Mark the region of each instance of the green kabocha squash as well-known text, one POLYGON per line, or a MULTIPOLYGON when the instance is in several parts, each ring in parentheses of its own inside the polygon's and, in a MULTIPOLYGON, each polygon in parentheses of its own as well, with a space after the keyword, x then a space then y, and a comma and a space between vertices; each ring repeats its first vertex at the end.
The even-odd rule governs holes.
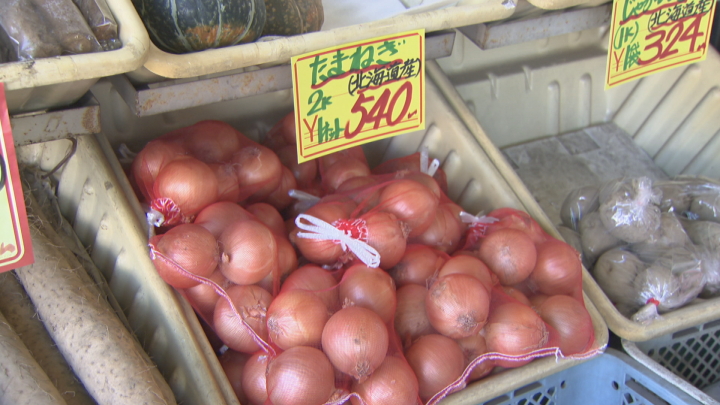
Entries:
POLYGON ((143 21, 154 44, 164 51, 178 54, 199 51, 211 48, 217 48, 255 41, 262 33, 266 19, 265 0, 133 0, 134 5, 143 21))
POLYGON ((262 36, 269 36, 273 35, 286 36, 296 35, 320 30, 324 21, 324 14, 321 0, 265 0, 266 12, 266 23, 262 36))

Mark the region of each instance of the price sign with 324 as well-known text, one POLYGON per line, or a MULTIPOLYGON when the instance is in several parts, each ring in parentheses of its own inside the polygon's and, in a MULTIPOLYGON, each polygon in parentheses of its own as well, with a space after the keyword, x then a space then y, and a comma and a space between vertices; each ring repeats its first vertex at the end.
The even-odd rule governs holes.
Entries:
POLYGON ((614 2, 606 77, 606 88, 677 66, 704 60, 706 56, 714 12, 717 0, 620 0, 614 2))
POLYGON ((424 29, 348 44, 292 58, 295 116, 299 162, 311 160, 346 148, 424 128, 424 29))

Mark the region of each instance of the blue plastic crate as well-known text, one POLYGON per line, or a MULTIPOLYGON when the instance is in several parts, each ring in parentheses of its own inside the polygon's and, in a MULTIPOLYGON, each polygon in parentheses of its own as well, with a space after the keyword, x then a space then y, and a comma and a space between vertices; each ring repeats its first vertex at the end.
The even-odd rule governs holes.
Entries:
POLYGON ((542 379, 489 401, 480 404, 484 405, 630 405, 701 404, 684 391, 672 385, 627 355, 614 349, 608 349, 605 353, 590 360, 542 379))

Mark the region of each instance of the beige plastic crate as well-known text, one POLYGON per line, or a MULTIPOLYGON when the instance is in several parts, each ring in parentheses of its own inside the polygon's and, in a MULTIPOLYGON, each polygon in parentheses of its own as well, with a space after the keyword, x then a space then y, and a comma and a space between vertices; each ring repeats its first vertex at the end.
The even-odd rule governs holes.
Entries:
POLYGON ((28 61, 0 64, 0 82, 4 82, 9 110, 11 114, 43 110, 50 108, 66 106, 73 103, 83 96, 100 77, 125 73, 140 68, 145 61, 150 43, 148 35, 130 0, 115 0, 107 2, 119 26, 119 36, 123 47, 113 51, 45 58, 28 61))
MULTIPOLYGON (((608 41, 605 27, 488 51, 481 51, 465 38, 457 38, 452 56, 429 65, 429 71, 440 83, 443 94, 450 100, 456 112, 473 131, 475 136, 526 206, 536 201, 498 149, 546 137, 574 131, 594 125, 612 122, 628 133, 636 144, 646 151, 656 164, 669 175, 692 174, 720 178, 720 92, 720 55, 711 47, 706 61, 673 69, 604 91, 604 80, 608 41)), ((720 298, 701 301, 666 314, 648 325, 637 324, 619 313, 589 273, 584 271, 584 290, 602 314, 611 331, 630 341, 645 341, 720 317, 720 298)), ((543 226, 553 227, 546 214, 537 213, 537 217, 544 218, 543 226)))
MULTIPOLYGON (((512 189, 468 130, 453 112, 433 83, 427 82, 427 129, 368 144, 365 148, 370 164, 374 165, 385 160, 413 153, 426 145, 429 149, 431 158, 439 158, 447 174, 449 185, 449 196, 470 212, 475 213, 501 207, 512 207, 529 211, 512 189)), ((206 119, 224 120, 257 140, 275 123, 293 108, 292 92, 288 90, 152 116, 137 118, 108 83, 100 83, 92 90, 102 105, 103 128, 114 149, 123 143, 136 150, 152 139, 168 131, 206 119)), ((448 398, 444 403, 455 405, 477 403, 497 396, 578 363, 580 361, 552 357, 537 360, 528 365, 496 375, 474 384, 448 398)), ((586 296, 586 305, 592 317, 597 348, 604 348, 608 340, 607 328, 598 312, 586 296)), ((145 261, 146 250, 135 250, 135 256, 143 256, 143 271, 149 277, 155 278, 153 264, 145 261)), ((143 213, 136 211, 137 218, 128 219, 135 223, 143 217, 143 213)), ((129 193, 132 205, 139 208, 138 200, 129 193)), ((216 359, 209 354, 208 363, 217 363, 216 359)), ((167 310, 178 311, 176 303, 168 303, 173 307, 167 310)), ((225 384, 227 380, 218 379, 219 383, 225 384)), ((126 190, 132 193, 124 179, 126 190)))

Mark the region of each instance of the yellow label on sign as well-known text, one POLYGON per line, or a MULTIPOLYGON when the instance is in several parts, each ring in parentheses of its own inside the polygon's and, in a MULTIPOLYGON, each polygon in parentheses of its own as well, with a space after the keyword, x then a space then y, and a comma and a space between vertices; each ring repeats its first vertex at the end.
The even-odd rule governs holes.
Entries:
POLYGON ((18 169, 4 91, 3 83, 0 83, 0 273, 33 263, 32 247, 27 218, 18 169))
POLYGON ((300 163, 358 145, 420 129, 425 128, 424 30, 416 30, 343 45, 299 56, 292 58, 295 116, 298 156, 300 163))
POLYGON ((678 66, 704 60, 706 56, 716 2, 715 0, 615 0, 613 8, 606 80, 606 88, 678 66))

